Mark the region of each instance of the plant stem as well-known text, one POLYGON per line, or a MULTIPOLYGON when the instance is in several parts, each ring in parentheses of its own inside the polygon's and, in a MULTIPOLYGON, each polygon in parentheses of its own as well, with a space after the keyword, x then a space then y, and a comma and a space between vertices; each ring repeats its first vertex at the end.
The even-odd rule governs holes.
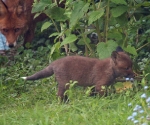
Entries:
MULTIPOLYGON (((98 41, 101 42, 102 41, 99 27, 99 21, 97 19, 95 23, 96 23, 96 28, 95 26, 98 37, 98 41)), ((95 12, 97 10, 96 7, 94 0, 92 0, 92 4, 95 12)))
POLYGON ((136 50, 138 51, 149 44, 150 44, 150 42, 149 42, 145 44, 136 50))
POLYGON ((106 14, 105 18, 106 16, 105 20, 104 33, 105 42, 107 42, 108 36, 108 30, 109 16, 109 0, 107 1, 106 14))
POLYGON ((82 33, 81 34, 83 38, 85 44, 90 51, 92 56, 95 57, 95 55, 90 45, 88 45, 90 44, 86 42, 86 38, 83 32, 83 30, 81 30, 82 33))

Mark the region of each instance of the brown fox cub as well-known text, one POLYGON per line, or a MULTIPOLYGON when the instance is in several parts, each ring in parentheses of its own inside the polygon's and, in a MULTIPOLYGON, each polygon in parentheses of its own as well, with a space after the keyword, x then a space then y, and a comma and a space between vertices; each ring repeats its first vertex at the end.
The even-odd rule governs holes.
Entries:
POLYGON ((58 95, 61 99, 61 100, 65 99, 64 92, 70 87, 65 85, 67 84, 65 83, 69 83, 70 80, 77 81, 77 85, 86 87, 87 86, 94 86, 95 88, 95 92, 104 95, 104 91, 100 88, 103 86, 108 85, 106 86, 113 84, 115 78, 120 77, 125 77, 132 78, 133 76, 132 66, 132 62, 129 56, 119 48, 117 52, 117 50, 112 52, 111 57, 101 60, 95 58, 91 58, 78 56, 68 56, 57 60, 51 63, 49 66, 42 70, 30 76, 26 77, 22 77, 23 79, 28 80, 37 80, 43 78, 48 77, 54 74, 58 83, 58 95))

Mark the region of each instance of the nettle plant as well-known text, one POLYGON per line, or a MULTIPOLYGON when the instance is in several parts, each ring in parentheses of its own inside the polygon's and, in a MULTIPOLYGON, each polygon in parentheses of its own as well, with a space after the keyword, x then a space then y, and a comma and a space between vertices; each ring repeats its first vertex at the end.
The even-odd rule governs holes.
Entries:
MULTIPOLYGON (((97 57, 102 59, 108 57, 111 53, 118 45, 122 47, 125 51, 131 54, 134 61, 134 68, 137 69, 136 65, 137 59, 141 57, 142 50, 148 51, 149 47, 149 26, 150 19, 148 14, 149 12, 150 5, 148 1, 144 1, 140 0, 136 1, 130 0, 55 0, 51 1, 47 0, 35 0, 33 5, 32 12, 38 14, 34 15, 37 16, 41 13, 46 14, 48 18, 43 24, 40 31, 44 31, 48 29, 55 29, 49 34, 49 38, 53 38, 51 49, 49 56, 49 58, 54 59, 54 60, 62 56, 62 49, 67 56, 72 52, 76 54, 81 54, 86 56, 97 57)), ((150 72, 149 69, 146 73, 150 72)))
POLYGON ((128 28, 128 15, 134 1, 130 1, 120 0, 122 1, 114 0, 108 0, 104 1, 94 0, 66 0, 66 3, 62 0, 58 2, 57 1, 53 2, 48 0, 41 0, 38 2, 37 0, 33 5, 32 11, 37 13, 36 17, 40 13, 45 13, 50 19, 44 23, 40 31, 42 31, 52 26, 56 27, 55 28, 55 32, 51 33, 48 37, 54 37, 55 35, 54 43, 51 54, 50 54, 53 58, 53 54, 58 51, 57 50, 64 47, 67 54, 71 51, 79 51, 79 46, 83 47, 85 51, 84 55, 89 56, 97 56, 100 58, 105 58, 110 56, 111 52, 115 49, 117 45, 121 45, 127 51, 137 56, 136 50, 134 47, 128 44, 128 36, 127 32, 128 28), (94 32, 96 35, 96 40, 93 42, 89 37, 94 32))

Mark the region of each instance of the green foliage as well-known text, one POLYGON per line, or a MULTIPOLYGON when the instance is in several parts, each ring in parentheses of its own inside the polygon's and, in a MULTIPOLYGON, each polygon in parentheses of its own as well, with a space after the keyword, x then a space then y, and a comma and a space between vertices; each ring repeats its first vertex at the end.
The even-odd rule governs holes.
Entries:
POLYGON ((118 6, 116 7, 111 9, 112 16, 114 17, 118 17, 125 13, 128 9, 127 6, 118 6))
MULTIPOLYGON (((66 93, 69 98, 69 102, 60 104, 56 95, 57 91, 57 84, 53 76, 45 79, 34 81, 30 81, 26 82, 19 77, 30 75, 35 72, 44 68, 51 60, 48 61, 49 57, 50 56, 44 53, 50 53, 51 50, 46 47, 38 47, 37 51, 29 49, 23 51, 23 53, 19 55, 19 53, 22 49, 18 50, 13 60, 10 61, 9 64, 1 65, 0 72, 0 101, 1 99, 0 108, 0 123, 3 125, 21 125, 38 124, 51 125, 49 124, 57 125, 61 124, 62 125, 71 124, 69 125, 84 124, 82 125, 89 124, 93 124, 97 125, 102 124, 110 125, 115 124, 120 124, 124 125, 131 124, 131 122, 127 120, 128 116, 134 111, 127 104, 131 102, 134 105, 139 102, 139 96, 143 92, 137 92, 136 94, 133 90, 129 90, 126 92, 130 92, 130 95, 125 92, 121 93, 116 93, 106 97, 98 97, 100 96, 92 97, 88 96, 92 88, 90 87, 86 89, 79 87, 75 86, 77 81, 70 81, 71 85, 70 84, 70 89, 66 93)), ((60 46, 60 42, 54 45, 60 46)), ((53 49, 53 53, 56 51, 53 49)))
POLYGON ((77 40, 77 39, 76 35, 71 34, 70 36, 69 34, 69 36, 65 38, 61 44, 62 47, 63 45, 71 43, 77 40))
POLYGON ((103 59, 107 57, 111 57, 110 56, 113 50, 114 51, 115 51, 117 46, 117 44, 113 41, 111 40, 106 43, 102 42, 97 45, 97 51, 99 54, 99 58, 103 59))
POLYGON ((48 22, 46 22, 42 25, 41 30, 41 32, 46 29, 52 25, 52 22, 51 24, 48 20, 48 22))
MULTIPOLYGON (((14 57, 10 59, 4 56, 0 56, 0 121, 1 124, 6 125, 10 124, 13 125, 27 125, 32 124, 51 125, 70 125, 79 124, 110 125, 115 124, 130 125, 133 123, 126 119, 133 113, 133 107, 127 107, 130 102, 134 105, 138 104, 143 91, 139 86, 150 85, 150 37, 149 39, 150 31, 150 20, 149 15, 150 2, 141 0, 136 1, 126 0, 102 0, 96 3, 94 0, 66 0, 65 8, 61 8, 57 3, 50 0, 35 0, 33 6, 32 12, 36 13, 35 17, 42 13, 46 14, 49 18, 42 24, 38 24, 36 28, 36 36, 32 44, 28 44, 27 47, 33 49, 24 50, 23 47, 20 47, 14 57), (136 75, 142 77, 139 82, 135 77, 134 87, 133 88, 128 85, 130 89, 124 92, 124 88, 120 91, 107 97, 87 97, 91 91, 92 87, 85 89, 73 85, 77 82, 72 82, 70 89, 65 92, 69 96, 70 102, 67 104, 58 104, 58 99, 56 95, 57 91, 57 84, 55 81, 54 77, 32 82, 24 82, 20 77, 29 75, 37 71, 42 69, 46 66, 53 60, 55 60, 65 55, 64 47, 68 52, 73 52, 79 54, 81 50, 84 56, 95 56, 102 59, 110 56, 112 51, 114 51, 119 44, 126 52, 130 53, 134 63, 133 67, 136 75), (97 33, 96 41, 92 42, 91 35, 93 32, 97 33)), ((117 84, 124 86, 120 82, 117 84)), ((143 100, 141 105, 145 104, 143 100)))
POLYGON ((110 56, 112 51, 114 51, 116 46, 121 46, 124 50, 130 54, 133 60, 134 64, 133 66, 136 73, 140 74, 144 71, 149 74, 149 60, 150 60, 149 56, 145 53, 149 52, 150 41, 149 37, 150 33, 149 28, 150 23, 149 12, 150 5, 149 2, 140 0, 136 1, 124 0, 113 0, 99 1, 87 0, 89 1, 83 0, 75 0, 77 1, 70 0, 66 0, 66 3, 62 3, 66 6, 63 9, 61 5, 61 0, 58 6, 56 2, 50 2, 46 0, 35 1, 32 11, 38 15, 40 13, 44 13, 48 16, 48 20, 42 25, 41 31, 45 31, 48 29, 56 29, 51 31, 48 36, 53 39, 52 46, 53 46, 49 55, 49 58, 56 59, 65 54, 68 55, 71 53, 82 54, 86 56, 97 57, 102 59, 110 56), (93 41, 91 35, 94 31, 97 35, 96 39, 93 41), (143 63, 143 56, 147 61, 143 63))
POLYGON ((70 28, 74 27, 79 21, 82 17, 83 19, 84 14, 88 11, 90 3, 86 3, 83 1, 77 1, 75 2, 74 3, 74 9, 72 11, 70 19, 70 28))
POLYGON ((89 13, 89 17, 88 24, 89 25, 96 21, 97 20, 101 17, 102 17, 104 13, 104 9, 100 9, 100 10, 93 11, 89 13))

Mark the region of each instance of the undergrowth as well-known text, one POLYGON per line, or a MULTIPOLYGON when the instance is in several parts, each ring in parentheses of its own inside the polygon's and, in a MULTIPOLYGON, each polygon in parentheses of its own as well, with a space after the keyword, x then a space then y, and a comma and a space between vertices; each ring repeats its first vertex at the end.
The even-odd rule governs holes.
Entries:
MULTIPOLYGON (((25 82, 24 80, 20 79, 20 77, 29 75, 41 69, 42 69, 50 63, 49 57, 44 53, 39 54, 38 52, 32 52, 31 50, 27 50, 20 54, 15 56, 13 60, 10 61, 7 65, 5 64, 1 65, 0 72, 0 125, 78 125, 76 124, 83 125, 131 125, 135 123, 126 119, 133 113, 133 108, 129 107, 128 104, 131 103, 134 105, 138 104, 143 91, 141 90, 135 91, 131 91, 134 89, 124 91, 119 93, 113 93, 106 97, 100 97, 98 96, 94 97, 90 97, 86 95, 87 89, 75 86, 69 90, 69 103, 61 103, 57 97, 57 84, 55 80, 54 76, 40 80, 34 81, 29 81, 25 82)), ((49 52, 48 48, 46 53, 49 52)))

